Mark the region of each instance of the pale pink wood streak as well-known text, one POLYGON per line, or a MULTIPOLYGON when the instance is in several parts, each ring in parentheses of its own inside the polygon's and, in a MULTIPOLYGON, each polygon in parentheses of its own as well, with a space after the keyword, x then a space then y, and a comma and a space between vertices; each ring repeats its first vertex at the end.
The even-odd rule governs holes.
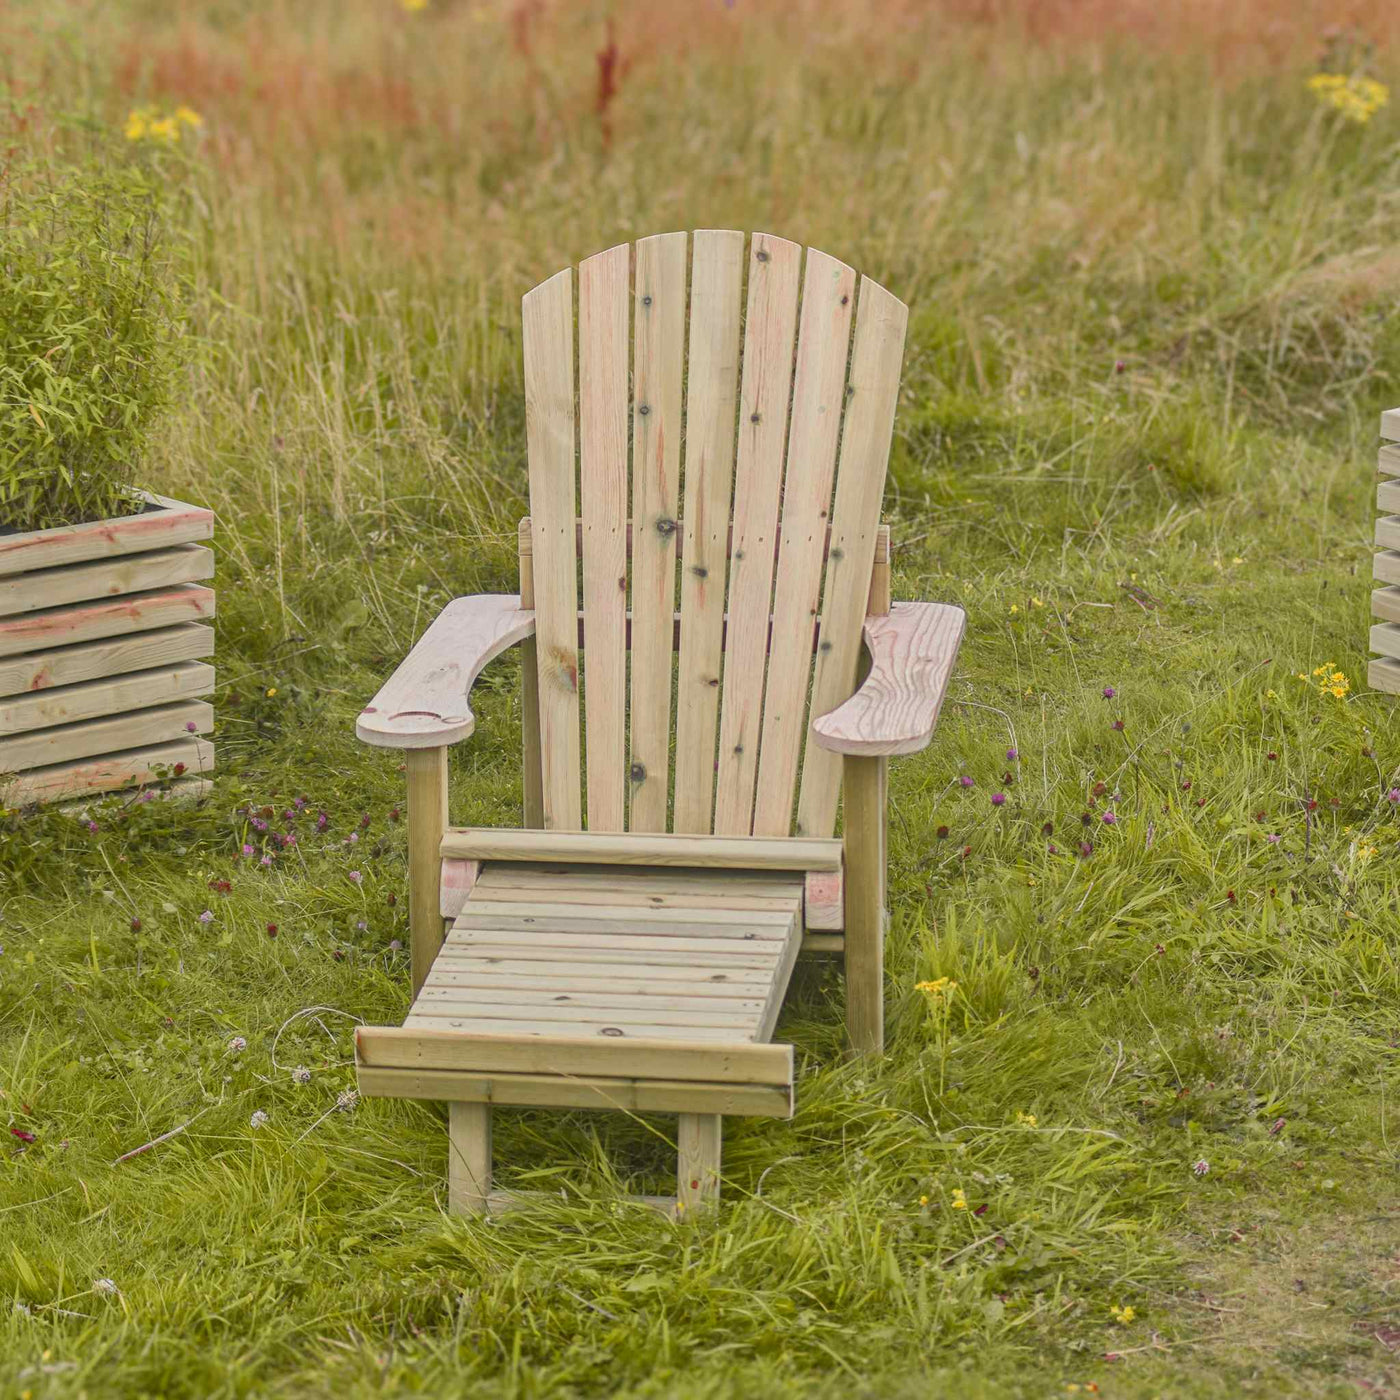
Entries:
POLYGON ((864 638, 872 659, 870 673, 855 694, 837 709, 815 720, 813 727, 816 743, 829 752, 869 756, 906 754, 919 751, 930 743, 966 624, 963 609, 948 605, 906 602, 893 604, 889 615, 865 618, 864 638))

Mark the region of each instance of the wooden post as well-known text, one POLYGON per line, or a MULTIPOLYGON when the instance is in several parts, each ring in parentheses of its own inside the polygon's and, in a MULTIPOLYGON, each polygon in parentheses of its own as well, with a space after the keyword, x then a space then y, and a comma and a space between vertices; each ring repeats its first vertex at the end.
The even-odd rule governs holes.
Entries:
MULTIPOLYGON (((543 783, 537 648, 536 639, 532 636, 521 643, 523 768, 523 826, 528 829, 542 829, 544 825, 543 783)), ((531 521, 527 516, 520 521, 518 531, 519 585, 522 609, 533 610, 535 606, 531 521)))
POLYGON ((692 1211, 704 1205, 717 1203, 720 1195, 720 1179, 722 1128, 722 1115, 680 1113, 678 1128, 678 1205, 685 1211, 692 1211))
POLYGON ((847 755, 844 760, 843 795, 845 862, 845 958, 848 1042, 854 1054, 883 1054, 883 951, 885 912, 887 784, 888 758, 847 755))
POLYGON ((447 822, 448 751, 446 747, 406 750, 409 859, 409 902, 411 949, 412 994, 415 999, 443 942, 444 930, 440 904, 441 859, 439 850, 447 822))
POLYGON ((454 1214, 485 1214, 488 1208, 492 1171, 492 1109, 488 1103, 450 1102, 449 1107, 449 1211, 454 1214))

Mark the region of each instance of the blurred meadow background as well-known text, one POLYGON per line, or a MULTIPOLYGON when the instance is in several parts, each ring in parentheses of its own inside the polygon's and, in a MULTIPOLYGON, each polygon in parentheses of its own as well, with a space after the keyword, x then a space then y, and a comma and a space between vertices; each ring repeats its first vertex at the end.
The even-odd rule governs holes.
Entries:
MULTIPOLYGON (((1400 95, 1392 100, 1400 10, 1387 0, 611 0, 0 3, 0 205, 16 172, 77 159, 141 166, 162 191, 189 325, 180 390, 150 447, 141 484, 218 511, 218 781, 207 801, 0 816, 0 1385, 4 1396, 545 1395, 1335 1396, 1400 1394, 1396 1098, 1400 759, 1391 701, 1365 687, 1377 412, 1400 403, 1400 95), (721 1212, 675 1225, 619 1201, 670 1178, 675 1120, 500 1112, 499 1181, 558 1193, 558 1202, 487 1226, 445 1216, 443 1113, 434 1105, 354 1101, 349 1028, 399 1018, 408 1003, 402 776, 392 755, 355 744, 352 718, 449 597, 514 588, 514 526, 526 509, 518 299, 556 269, 624 239, 693 226, 766 230, 837 255, 910 303, 910 336, 888 495, 898 596, 962 604, 969 634, 934 746, 892 766, 890 1054, 877 1070, 841 1061, 841 977, 819 959, 800 969, 782 1026, 804 1065, 793 1122, 730 1120, 721 1212)), ((506 659, 478 684, 478 733, 453 756, 453 820, 510 825, 519 813, 519 676, 506 659)))

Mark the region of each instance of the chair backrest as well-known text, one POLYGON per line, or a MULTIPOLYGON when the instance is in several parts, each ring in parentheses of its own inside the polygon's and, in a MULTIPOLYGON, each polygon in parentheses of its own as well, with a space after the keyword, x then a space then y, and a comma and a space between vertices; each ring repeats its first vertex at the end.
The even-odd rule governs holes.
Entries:
POLYGON ((523 297, 523 333, 545 826, 565 830, 588 828, 692 833, 789 835, 813 835, 833 834, 840 782, 839 758, 811 743, 809 722, 843 702, 854 689, 899 383, 908 309, 882 287, 822 252, 775 238, 732 231, 700 230, 647 237, 579 263, 576 355, 573 270, 562 270, 523 297))

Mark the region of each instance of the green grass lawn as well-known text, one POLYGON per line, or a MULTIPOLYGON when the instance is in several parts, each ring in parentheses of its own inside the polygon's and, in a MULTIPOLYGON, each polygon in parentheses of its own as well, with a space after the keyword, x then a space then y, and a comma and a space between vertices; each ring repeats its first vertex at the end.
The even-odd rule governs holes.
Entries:
MULTIPOLYGON (((859 3, 662 7, 215 3, 184 14, 126 1, 12 10, 6 139, 44 151, 114 133, 112 158, 151 161, 175 194, 200 343, 146 483, 218 510, 219 775, 210 798, 0 818, 0 1396, 740 1396, 1159 1397, 1394 1395, 1400 1386, 1398 839, 1395 703, 1365 686, 1377 412, 1400 402, 1399 110, 1350 124, 1305 85, 1342 54, 1316 56, 1322 9, 1255 2, 1256 47, 1202 20, 1089 35, 859 3), (437 1106, 352 1099, 351 1027, 401 1018, 408 1002, 402 775, 393 754, 356 745, 352 718, 447 599, 513 588, 514 523, 526 509, 518 296, 565 263, 627 237, 692 226, 764 228, 837 254, 911 303, 911 332, 886 512, 896 539, 895 595, 964 606, 969 632, 933 747, 892 765, 888 1056, 877 1065, 843 1063, 840 971, 819 958, 800 966, 780 1029, 802 1065, 794 1120, 729 1120, 722 1209, 676 1224, 626 1203, 624 1192, 670 1190, 675 1119, 499 1111, 497 1181, 558 1200, 489 1224, 446 1216, 444 1115, 437 1106), (202 114, 172 148, 120 138, 128 110, 148 103, 202 114), (617 95, 597 107, 608 12, 623 60, 617 95), (958 984, 945 1018, 914 985, 944 976, 958 984)), ((453 756, 453 820, 511 825, 519 810, 519 670, 503 659, 477 685, 478 733, 453 756)))

